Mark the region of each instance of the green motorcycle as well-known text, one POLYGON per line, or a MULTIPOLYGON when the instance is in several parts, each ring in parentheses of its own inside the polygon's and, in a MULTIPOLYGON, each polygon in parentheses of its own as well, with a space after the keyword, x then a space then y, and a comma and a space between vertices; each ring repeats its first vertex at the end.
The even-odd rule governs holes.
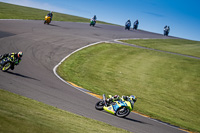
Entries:
POLYGON ((90 22, 90 26, 95 26, 96 22, 95 20, 91 20, 90 22))

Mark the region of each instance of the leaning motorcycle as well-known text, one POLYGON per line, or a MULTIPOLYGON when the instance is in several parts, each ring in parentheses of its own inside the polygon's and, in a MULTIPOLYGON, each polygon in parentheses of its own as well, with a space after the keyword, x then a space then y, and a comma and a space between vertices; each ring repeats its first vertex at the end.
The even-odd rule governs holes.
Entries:
POLYGON ((91 20, 90 22, 90 26, 95 26, 96 22, 95 20, 91 20))
POLYGON ((46 24, 47 22, 47 24, 51 23, 51 17, 49 16, 45 16, 45 19, 44 24, 46 24))
POLYGON ((139 25, 134 25, 133 29, 136 30, 137 30, 138 26, 139 25))
POLYGON ((9 57, 3 58, 3 60, 1 55, 0 57, 0 67, 3 72, 5 72, 9 70, 12 66, 13 64, 14 66, 14 64, 11 58, 9 57))
POLYGON ((125 25, 125 31, 126 29, 130 30, 131 24, 129 23, 125 25))
POLYGON ((134 101, 130 100, 124 100, 124 99, 117 101, 110 103, 112 104, 107 103, 107 101, 105 96, 103 93, 103 100, 97 102, 95 106, 96 109, 99 110, 104 110, 119 117, 123 117, 122 118, 127 116, 133 109, 134 101))

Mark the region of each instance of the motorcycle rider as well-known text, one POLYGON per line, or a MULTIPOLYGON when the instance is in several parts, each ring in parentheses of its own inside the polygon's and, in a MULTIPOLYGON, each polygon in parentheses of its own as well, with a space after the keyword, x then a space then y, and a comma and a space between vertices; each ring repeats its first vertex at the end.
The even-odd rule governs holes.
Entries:
POLYGON ((131 27, 131 22, 129 18, 128 20, 125 24, 126 27, 129 23, 130 27, 131 27))
MULTIPOLYGON (((4 54, 1 58, 2 60, 7 57, 10 57, 12 61, 13 62, 11 66, 11 70, 14 70, 14 66, 19 64, 21 61, 22 55, 23 57, 23 52, 19 51, 21 52, 12 53, 8 53, 4 54)), ((0 65, 2 66, 5 64, 2 64, 2 61, 0 65)))
POLYGON ((52 20, 53 15, 53 11, 51 11, 46 15, 49 17, 51 17, 50 21, 51 20, 52 20))
POLYGON ((94 17, 93 17, 90 19, 96 22, 97 18, 95 14, 94 17))
POLYGON ((167 36, 168 36, 170 29, 169 25, 167 28, 167 36))
POLYGON ((168 36, 170 29, 170 27, 166 25, 164 28, 164 36, 168 36))
POLYGON ((115 96, 109 95, 109 98, 106 100, 108 104, 112 104, 113 102, 122 100, 123 102, 123 100, 127 101, 132 100, 134 101, 134 104, 137 100, 137 97, 133 95, 129 96, 122 96, 120 99, 119 95, 113 95, 115 96))
POLYGON ((134 28, 132 28, 137 30, 139 23, 139 21, 137 19, 134 23, 134 28))

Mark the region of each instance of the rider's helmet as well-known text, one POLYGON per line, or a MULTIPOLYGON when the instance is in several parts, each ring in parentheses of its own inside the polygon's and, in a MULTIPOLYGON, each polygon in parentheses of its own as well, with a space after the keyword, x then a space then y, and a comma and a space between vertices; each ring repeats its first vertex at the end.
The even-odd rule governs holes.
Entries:
POLYGON ((17 52, 19 53, 17 54, 20 59, 23 55, 23 52, 19 51, 21 52, 17 52))
POLYGON ((114 101, 119 100, 119 95, 116 95, 112 98, 114 98, 114 101))
POLYGON ((130 100, 134 101, 134 104, 137 100, 137 97, 133 95, 132 95, 128 98, 130 98, 130 100))

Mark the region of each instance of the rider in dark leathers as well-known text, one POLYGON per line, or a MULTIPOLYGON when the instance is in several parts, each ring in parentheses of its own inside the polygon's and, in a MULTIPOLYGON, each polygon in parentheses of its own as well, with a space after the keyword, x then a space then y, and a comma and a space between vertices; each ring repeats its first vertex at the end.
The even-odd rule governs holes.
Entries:
POLYGON ((139 23, 139 21, 137 19, 134 23, 134 25, 133 29, 137 30, 139 23))
POLYGON ((53 15, 51 10, 47 15, 48 16, 52 18, 49 20, 52 20, 53 15))
POLYGON ((131 23, 130 19, 125 23, 125 27, 126 26, 129 24, 131 28, 131 23))

